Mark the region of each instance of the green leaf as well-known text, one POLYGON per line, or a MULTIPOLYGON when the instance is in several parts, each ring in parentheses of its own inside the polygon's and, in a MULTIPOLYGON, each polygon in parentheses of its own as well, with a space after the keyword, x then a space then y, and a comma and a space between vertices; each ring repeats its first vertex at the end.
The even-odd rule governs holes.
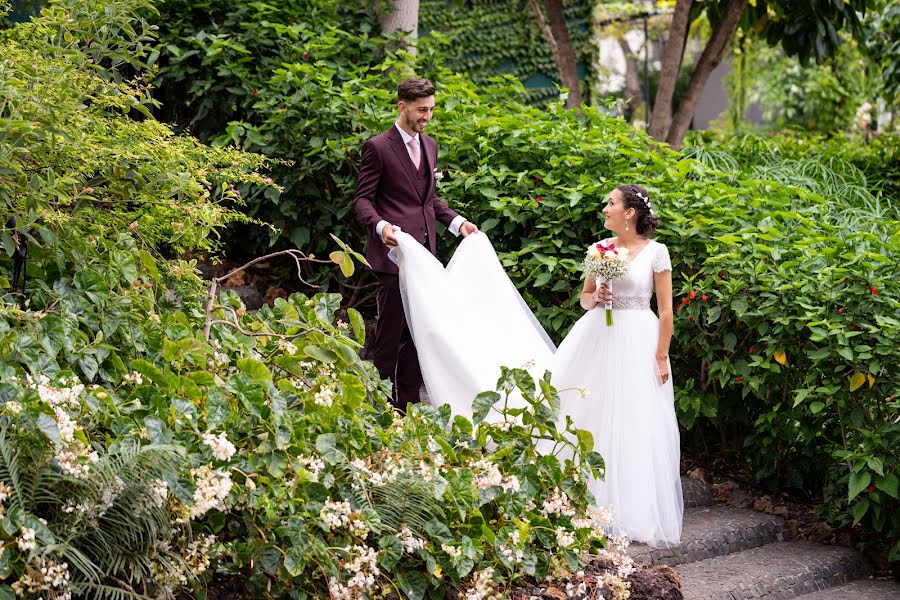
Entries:
POLYGON ((851 506, 850 512, 854 519, 853 524, 855 525, 859 523, 865 515, 870 506, 870 500, 867 498, 863 498, 851 506))
POLYGON ((40 413, 37 419, 37 426, 53 443, 58 444, 61 442, 61 438, 59 429, 56 419, 45 413, 40 413))
POLYGON ((398 562, 402 557, 404 549, 401 543, 397 537, 393 535, 386 535, 379 538, 379 546, 381 550, 378 557, 378 562, 382 569, 388 572, 393 571, 398 562))
POLYGON ((408 600, 424 600, 427 589, 427 582, 418 571, 404 571, 397 574, 397 582, 400 589, 408 600))
POLYGON ((338 435, 331 433, 321 434, 316 438, 316 448, 322 459, 329 464, 335 464, 341 460, 343 454, 338 447, 338 435))
POLYGON ((476 425, 482 422, 486 418, 494 404, 500 401, 501 397, 499 393, 491 391, 486 391, 478 394, 472 403, 473 417, 473 421, 476 425))
POLYGON ((250 376, 251 378, 259 383, 263 383, 272 379, 272 375, 268 368, 260 361, 252 358, 242 358, 237 360, 237 365, 239 369, 250 376))
POLYGON ((899 498, 898 493, 898 478, 894 473, 889 473, 879 478, 875 482, 876 488, 896 499, 899 498))
POLYGON ((576 429, 575 431, 578 441, 580 450, 587 452, 594 449, 594 441, 593 436, 591 432, 583 429, 576 429))
POLYGON ((851 501, 871 484, 871 475, 868 471, 863 469, 857 472, 851 473, 849 480, 849 490, 848 501, 851 501))
POLYGON ((326 363, 334 363, 338 357, 333 351, 314 344, 310 344, 303 347, 303 352, 308 356, 326 363))
POLYGON ((353 308, 348 308, 347 312, 353 334, 355 339, 359 344, 365 344, 366 335, 365 322, 360 312, 353 308))

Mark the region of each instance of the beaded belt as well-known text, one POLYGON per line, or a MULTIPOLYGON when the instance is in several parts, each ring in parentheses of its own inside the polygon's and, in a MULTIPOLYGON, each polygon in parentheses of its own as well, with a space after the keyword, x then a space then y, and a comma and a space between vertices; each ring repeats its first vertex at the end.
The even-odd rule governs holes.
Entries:
POLYGON ((649 310, 650 306, 650 298, 638 296, 618 296, 614 298, 612 306, 614 310, 649 310))

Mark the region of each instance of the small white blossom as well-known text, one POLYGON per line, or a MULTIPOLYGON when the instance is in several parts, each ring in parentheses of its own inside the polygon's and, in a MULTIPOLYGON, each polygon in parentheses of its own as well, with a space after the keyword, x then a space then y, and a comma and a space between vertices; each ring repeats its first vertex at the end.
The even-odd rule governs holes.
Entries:
POLYGON ((556 539, 557 544, 561 547, 566 548, 572 546, 575 542, 575 534, 566 530, 565 528, 561 527, 557 527, 555 531, 556 539))
POLYGON ((23 526, 21 529, 21 535, 16 539, 18 547, 21 551, 26 552, 36 548, 36 533, 34 529, 23 526))
POLYGON ((125 380, 136 385, 140 385, 143 384, 143 378, 140 372, 134 371, 125 376, 125 380))
POLYGON ((349 525, 352 511, 350 504, 346 501, 339 502, 335 502, 329 499, 320 511, 320 517, 325 524, 331 529, 349 525))
POLYGON ((405 524, 399 533, 398 537, 406 553, 413 553, 416 549, 421 549, 425 547, 425 541, 416 537, 410 529, 405 524))
POLYGON ((229 473, 213 469, 211 465, 205 465, 191 471, 194 478, 196 488, 193 497, 193 505, 190 511, 191 518, 198 517, 213 509, 225 510, 225 502, 231 490, 233 483, 229 473))
POLYGON ((230 459, 235 454, 236 450, 235 446, 227 439, 226 434, 223 432, 217 436, 210 433, 203 434, 203 443, 210 447, 215 458, 219 460, 226 461, 230 459))
POLYGON ((4 405, 7 411, 14 415, 18 415, 22 412, 22 407, 20 403, 16 401, 9 401, 4 405))
POLYGON ((451 558, 456 559, 460 558, 462 554, 462 550, 460 547, 451 545, 446 543, 441 545, 441 549, 451 557, 451 558))

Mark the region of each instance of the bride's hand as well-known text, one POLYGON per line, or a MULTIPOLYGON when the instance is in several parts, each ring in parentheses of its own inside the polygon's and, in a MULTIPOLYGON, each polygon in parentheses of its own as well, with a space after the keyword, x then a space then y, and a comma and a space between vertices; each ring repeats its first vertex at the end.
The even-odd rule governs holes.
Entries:
POLYGON ((599 304, 604 305, 608 303, 612 303, 614 299, 614 293, 610 290, 608 285, 604 283, 599 286, 593 297, 594 300, 599 304))
POLYGON ((656 356, 657 365, 657 369, 663 384, 668 383, 669 377, 668 356, 662 357, 656 356))

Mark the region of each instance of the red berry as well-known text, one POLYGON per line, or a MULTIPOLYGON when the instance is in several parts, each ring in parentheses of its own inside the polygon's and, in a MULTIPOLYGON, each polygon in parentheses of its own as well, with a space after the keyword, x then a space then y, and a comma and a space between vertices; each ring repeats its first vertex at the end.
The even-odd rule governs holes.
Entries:
POLYGON ((867 488, 867 489, 869 492, 873 492, 876 491, 876 487, 873 485, 869 485, 867 488))
POLYGON ((706 294, 703 294, 701 297, 702 301, 705 302, 706 302, 708 298, 706 294))
POLYGON ((256 95, 257 94, 257 90, 255 89, 253 89, 252 92, 253 95, 256 95))
POLYGON ((736 377, 735 380, 736 384, 737 383, 743 382, 743 377, 736 377))
POLYGON ((687 305, 690 303, 690 299, 688 298, 683 298, 682 303, 683 305, 687 305))
POLYGON ((280 106, 280 110, 284 110, 284 106, 282 106, 284 105, 280 106))
POLYGON ((697 294, 696 293, 694 290, 689 291, 689 295, 691 300, 695 299, 697 294))
POLYGON ((753 355, 755 348, 756 347, 751 345, 749 348, 748 353, 753 355))
POLYGON ((540 184, 542 183, 542 179, 540 177, 536 177, 535 176, 534 181, 536 184, 540 184))
POLYGON ((539 196, 535 198, 536 203, 537 202, 541 202, 545 199, 543 198, 545 197, 539 196))
POLYGON ((844 308, 842 307, 837 310, 838 314, 843 314, 844 312, 844 308))
POLYGON ((302 58, 305 60, 307 60, 309 57, 308 53, 303 53, 302 58))
POLYGON ((678 305, 676 310, 679 311, 681 311, 683 307, 682 305, 678 305))
POLYGON ((851 330, 857 330, 857 326, 856 323, 851 323, 851 330))
POLYGON ((871 288, 871 294, 877 296, 878 294, 877 290, 873 285, 871 288))

